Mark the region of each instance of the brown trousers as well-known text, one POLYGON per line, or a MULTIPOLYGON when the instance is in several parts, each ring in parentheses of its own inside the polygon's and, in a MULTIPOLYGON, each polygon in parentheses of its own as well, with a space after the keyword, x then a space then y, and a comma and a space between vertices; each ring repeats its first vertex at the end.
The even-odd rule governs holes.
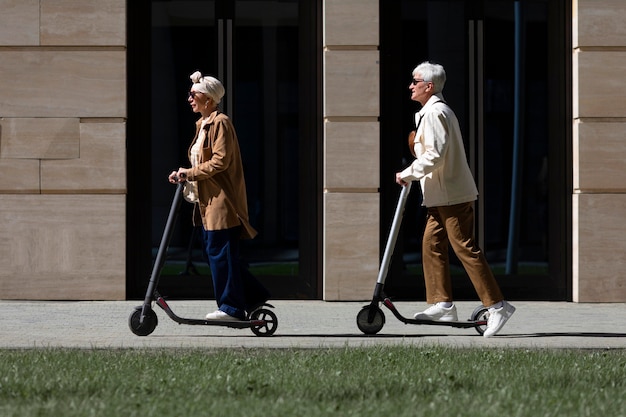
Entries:
POLYGON ((473 202, 452 205, 428 208, 427 220, 424 233, 422 253, 427 303, 432 304, 439 302, 453 302, 449 263, 448 248, 450 244, 463 265, 483 305, 490 306, 503 300, 504 298, 492 272, 481 250, 476 243, 473 232, 474 228, 474 219, 473 202))

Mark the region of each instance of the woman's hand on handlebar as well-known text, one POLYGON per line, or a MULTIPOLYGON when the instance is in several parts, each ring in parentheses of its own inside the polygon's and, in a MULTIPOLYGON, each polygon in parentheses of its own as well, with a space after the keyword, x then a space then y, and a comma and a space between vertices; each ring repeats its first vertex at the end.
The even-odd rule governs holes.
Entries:
POLYGON ((180 183, 186 181, 188 169, 183 168, 179 168, 178 171, 172 171, 170 175, 168 177, 169 182, 174 184, 176 183, 180 183))

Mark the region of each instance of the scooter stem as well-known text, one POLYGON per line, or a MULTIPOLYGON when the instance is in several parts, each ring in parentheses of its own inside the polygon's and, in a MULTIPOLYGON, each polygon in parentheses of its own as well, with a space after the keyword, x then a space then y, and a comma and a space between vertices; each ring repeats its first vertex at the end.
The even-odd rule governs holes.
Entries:
POLYGON ((165 262, 166 255, 172 235, 172 229, 174 228, 182 198, 183 183, 178 183, 162 237, 155 261, 144 301, 140 323, 141 323, 146 313, 149 308, 154 297, 154 293, 158 283, 160 272, 165 262))
POLYGON ((402 188, 395 211, 391 228, 381 263, 377 280, 377 284, 384 284, 388 271, 402 221, 406 204, 412 183, 411 181, 404 186, 402 188))

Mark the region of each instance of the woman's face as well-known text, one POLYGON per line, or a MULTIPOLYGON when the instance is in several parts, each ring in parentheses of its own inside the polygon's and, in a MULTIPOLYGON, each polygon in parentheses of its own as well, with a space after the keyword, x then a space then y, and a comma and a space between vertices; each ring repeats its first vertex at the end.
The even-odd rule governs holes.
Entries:
POLYGON ((195 91, 192 89, 189 93, 188 100, 194 113, 200 113, 206 102, 207 98, 203 93, 195 91))

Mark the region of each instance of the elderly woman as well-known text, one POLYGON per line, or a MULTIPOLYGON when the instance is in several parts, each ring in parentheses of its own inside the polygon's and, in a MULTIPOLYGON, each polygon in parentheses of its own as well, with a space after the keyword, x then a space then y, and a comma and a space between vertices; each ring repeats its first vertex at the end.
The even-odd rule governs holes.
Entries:
POLYGON ((181 168, 171 172, 168 179, 172 183, 185 182, 185 198, 196 205, 193 218, 194 225, 203 225, 203 242, 211 271, 218 310, 205 315, 207 320, 243 320, 252 309, 268 299, 269 293, 239 261, 239 239, 252 239, 257 233, 249 223, 245 181, 238 139, 233 125, 229 117, 218 110, 218 106, 225 93, 222 83, 214 77, 204 76, 197 70, 190 76, 192 83, 188 98, 192 111, 201 115, 196 124, 196 132, 188 152, 191 168, 181 168))

